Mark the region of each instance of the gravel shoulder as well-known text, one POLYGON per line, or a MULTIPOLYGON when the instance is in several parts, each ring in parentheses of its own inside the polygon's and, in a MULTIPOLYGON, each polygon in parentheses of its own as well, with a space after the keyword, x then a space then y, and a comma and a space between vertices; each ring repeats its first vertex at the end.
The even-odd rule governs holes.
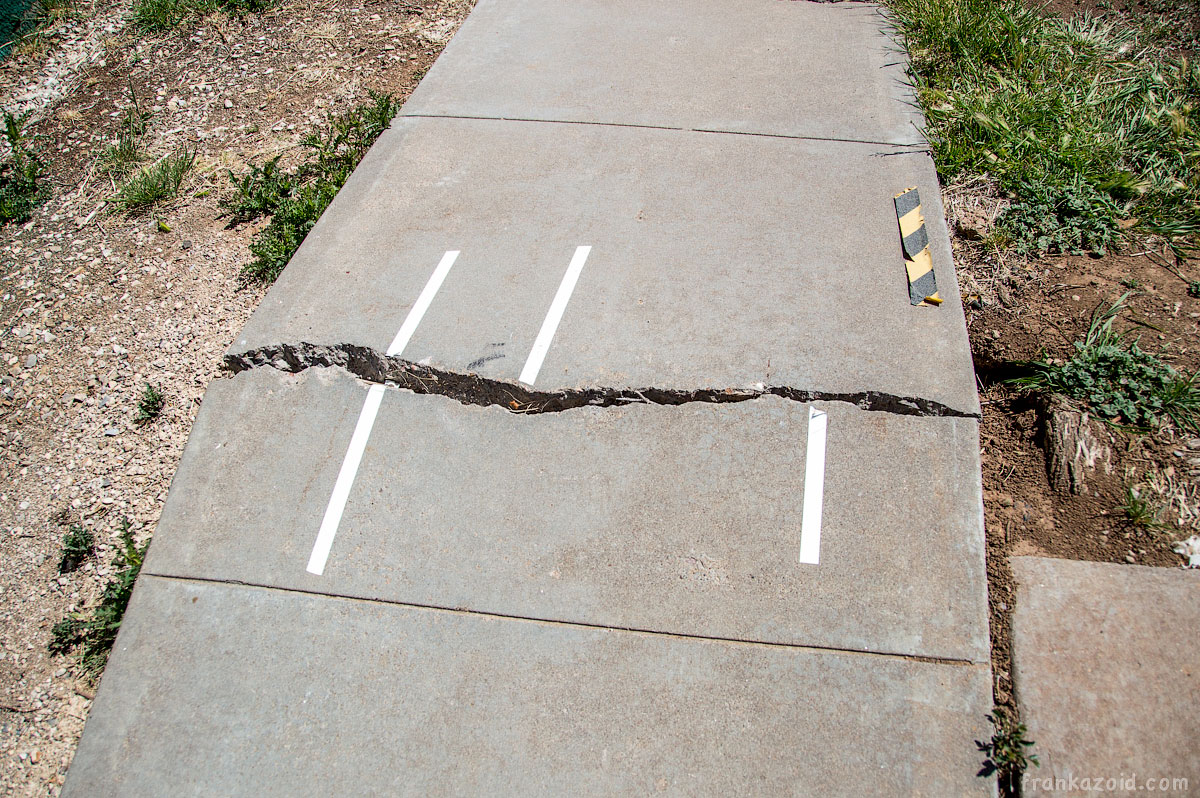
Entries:
POLYGON ((228 226, 217 203, 230 184, 227 175, 280 154, 283 165, 299 157, 299 138, 330 115, 365 100, 372 89, 406 98, 470 9, 467 0, 429 0, 407 4, 287 3, 260 15, 206 17, 157 37, 127 26, 128 4, 106 4, 48 34, 40 51, 21 53, 0 65, 0 97, 7 110, 29 110, 51 173, 52 197, 27 224, 0 228, 0 796, 57 795, 87 714, 95 686, 76 677, 70 658, 48 653, 51 627, 67 613, 93 605, 112 572, 120 525, 128 518, 139 542, 149 540, 206 385, 220 373, 220 357, 266 291, 239 279, 256 225, 228 226), (95 170, 95 156, 115 135, 131 96, 154 113, 145 142, 152 159, 185 147, 197 151, 196 166, 176 202, 137 216, 115 215, 105 203, 115 187, 95 170), (72 574, 58 574, 61 540, 72 523, 94 531, 97 553, 72 574), (138 396, 149 383, 167 396, 163 414, 145 426, 135 424, 138 396))

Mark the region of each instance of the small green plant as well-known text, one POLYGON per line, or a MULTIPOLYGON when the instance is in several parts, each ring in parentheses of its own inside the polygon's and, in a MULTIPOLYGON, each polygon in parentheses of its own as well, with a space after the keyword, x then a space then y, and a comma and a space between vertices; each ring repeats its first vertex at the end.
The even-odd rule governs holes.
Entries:
POLYGON ((1121 211, 1112 199, 1077 177, 1067 184, 1021 182, 1015 190, 1016 199, 998 218, 997 231, 1017 253, 1037 255, 1049 253, 1080 254, 1092 251, 1103 254, 1119 240, 1120 230, 1117 221, 1121 211))
POLYGON ((1141 287, 1141 283, 1136 277, 1132 277, 1120 279, 1120 284, 1132 291, 1138 291, 1141 287))
POLYGON ((148 382, 139 398, 137 406, 137 413, 135 417, 135 424, 142 426, 154 421, 160 415, 165 403, 165 396, 148 382))
POLYGON ((151 113, 141 109, 131 85, 130 89, 131 103, 122 116, 120 129, 116 141, 107 145, 100 153, 97 159, 97 170, 116 180, 124 179, 147 159, 142 144, 142 139, 147 129, 151 113))
POLYGON ((1127 521, 1134 526, 1144 529, 1153 529, 1160 526, 1159 513, 1159 508, 1147 498, 1143 497, 1138 489, 1132 486, 1126 486, 1123 501, 1119 508, 1127 521))
POLYGON ((235 195, 219 203, 231 220, 231 226, 276 213, 285 200, 291 197, 298 180, 297 175, 280 169, 278 155, 261 166, 252 166, 250 172, 240 177, 229 171, 229 178, 235 189, 235 195))
POLYGON ((87 678, 96 677, 103 669, 117 635, 145 554, 146 546, 138 547, 134 541, 129 522, 124 519, 120 533, 121 547, 114 562, 118 569, 114 577, 106 586, 97 605, 88 612, 73 613, 55 625, 51 631, 50 652, 58 654, 67 654, 78 650, 78 670, 87 678))
POLYGON ((369 148, 388 126, 399 109, 399 104, 392 95, 372 93, 370 101, 332 119, 327 127, 313 131, 302 139, 301 144, 310 152, 305 162, 292 173, 279 171, 276 160, 254 169, 244 178, 230 177, 237 191, 226 206, 235 219, 274 213, 268 225, 255 236, 249 248, 255 259, 242 271, 248 279, 269 283, 276 279, 369 148))
POLYGON ((116 205, 127 212, 144 211, 153 206, 176 197, 187 174, 194 164, 195 153, 185 149, 166 156, 152 165, 141 170, 131 176, 119 187, 116 195, 113 199, 116 205))
POLYGON ((1026 725, 1016 722, 1006 714, 996 711, 986 716, 995 730, 989 742, 976 741, 979 750, 985 754, 986 758, 978 775, 982 777, 997 775, 1002 789, 1006 794, 1015 794, 1015 788, 1020 776, 1030 765, 1039 766, 1038 756, 1029 750, 1036 744, 1027 738, 1027 730, 1026 725))
POLYGON ((3 116, 3 135, 9 152, 0 164, 0 223, 23 222, 30 218, 34 209, 49 197, 49 191, 43 180, 46 168, 32 146, 31 137, 26 134, 24 129, 28 114, 18 116, 5 112, 3 116))
POLYGON ((93 554, 95 545, 94 537, 91 531, 79 524, 71 524, 62 542, 62 551, 58 570, 60 574, 70 573, 78 569, 85 560, 93 554))
POLYGON ((1200 281, 1190 281, 1187 290, 1188 296, 1195 298, 1200 298, 1200 281))
POLYGON ((1024 387, 1056 393, 1082 402, 1098 416, 1108 421, 1124 423, 1143 431, 1160 426, 1167 418, 1183 429, 1197 429, 1200 421, 1200 388, 1196 373, 1187 376, 1140 349, 1136 341, 1129 341, 1111 328, 1129 294, 1125 294, 1104 313, 1094 314, 1085 340, 1074 343, 1076 354, 1065 362, 1057 363, 1041 360, 1023 364, 1031 372, 1010 381, 1024 387))

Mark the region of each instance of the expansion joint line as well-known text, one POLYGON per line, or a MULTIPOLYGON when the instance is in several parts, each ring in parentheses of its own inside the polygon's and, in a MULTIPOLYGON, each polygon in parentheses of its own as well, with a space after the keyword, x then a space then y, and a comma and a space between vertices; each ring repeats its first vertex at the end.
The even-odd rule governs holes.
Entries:
POLYGON ((250 581, 154 572, 146 572, 145 576, 168 581, 235 587, 279 593, 338 600, 363 604, 384 605, 402 609, 570 628, 632 634, 644 636, 798 651, 811 651, 884 658, 963 667, 980 667, 983 663, 963 658, 908 654, 886 651, 876 651, 806 643, 779 642, 748 637, 669 631, 647 627, 609 624, 576 620, 545 618, 536 616, 375 597, 356 596, 338 592, 303 588, 268 585, 250 581))
POLYGON ((741 402, 771 395, 805 404, 818 401, 847 403, 863 410, 911 416, 979 419, 979 414, 963 412, 939 402, 919 397, 908 397, 875 391, 843 392, 818 391, 786 386, 759 386, 752 388, 707 388, 687 390, 648 387, 639 389, 603 387, 542 391, 514 382, 486 378, 472 373, 462 373, 419 364, 367 347, 351 344, 326 346, 304 343, 263 346, 244 353, 225 355, 225 369, 234 374, 265 366, 289 373, 299 373, 314 367, 338 367, 367 382, 409 390, 415 393, 445 396, 466 405, 503 407, 520 415, 560 412, 582 407, 607 407, 640 404, 675 406, 696 402, 717 404, 741 402))

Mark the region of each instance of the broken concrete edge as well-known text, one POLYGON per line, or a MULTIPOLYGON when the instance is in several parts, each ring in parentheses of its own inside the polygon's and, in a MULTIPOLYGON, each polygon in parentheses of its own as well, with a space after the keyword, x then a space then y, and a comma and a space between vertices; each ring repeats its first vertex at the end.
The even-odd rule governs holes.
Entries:
POLYGON ((314 367, 337 367, 364 381, 406 389, 415 393, 442 395, 466 405, 501 406, 521 415, 560 412, 582 407, 607 407, 637 403, 674 406, 695 402, 719 404, 746 401, 769 395, 804 403, 819 402, 845 402, 862 410, 912 416, 980 419, 980 414, 964 412, 935 401, 917 397, 903 397, 876 391, 831 392, 783 386, 759 385, 741 388, 705 388, 686 390, 646 387, 641 389, 601 387, 539 392, 520 383, 486 378, 477 375, 444 370, 387 355, 369 347, 352 344, 320 345, 302 342, 274 344, 224 356, 224 367, 232 375, 264 366, 295 374, 314 367))

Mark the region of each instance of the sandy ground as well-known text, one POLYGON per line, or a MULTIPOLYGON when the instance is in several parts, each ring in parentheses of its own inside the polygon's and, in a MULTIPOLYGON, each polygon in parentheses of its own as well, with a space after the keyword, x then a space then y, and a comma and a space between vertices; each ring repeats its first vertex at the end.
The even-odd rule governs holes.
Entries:
POLYGON ((0 101, 5 109, 33 110, 38 143, 50 166, 53 195, 28 224, 0 227, 0 796, 57 795, 88 712, 95 685, 77 677, 71 658, 49 654, 50 628, 66 614, 94 603, 111 573, 119 525, 127 518, 140 542, 150 537, 207 383, 220 373, 220 357, 266 290, 238 280, 255 226, 228 229, 217 202, 230 189, 227 174, 281 153, 285 162, 299 157, 298 138, 329 116, 366 100, 369 89, 407 96, 470 9, 468 0, 428 0, 410 3, 287 3, 261 15, 195 19, 164 35, 147 35, 127 25, 128 4, 103 4, 48 34, 40 46, 0 64, 0 101), (153 113, 145 144, 154 158, 185 146, 197 150, 197 164, 179 201, 140 216, 119 216, 103 203, 115 187, 95 172, 95 155, 111 139, 132 96, 153 113), (62 537, 73 522, 94 530, 98 553, 74 573, 58 574, 62 537), (137 400, 147 382, 166 394, 165 410, 151 425, 135 425, 137 400))

